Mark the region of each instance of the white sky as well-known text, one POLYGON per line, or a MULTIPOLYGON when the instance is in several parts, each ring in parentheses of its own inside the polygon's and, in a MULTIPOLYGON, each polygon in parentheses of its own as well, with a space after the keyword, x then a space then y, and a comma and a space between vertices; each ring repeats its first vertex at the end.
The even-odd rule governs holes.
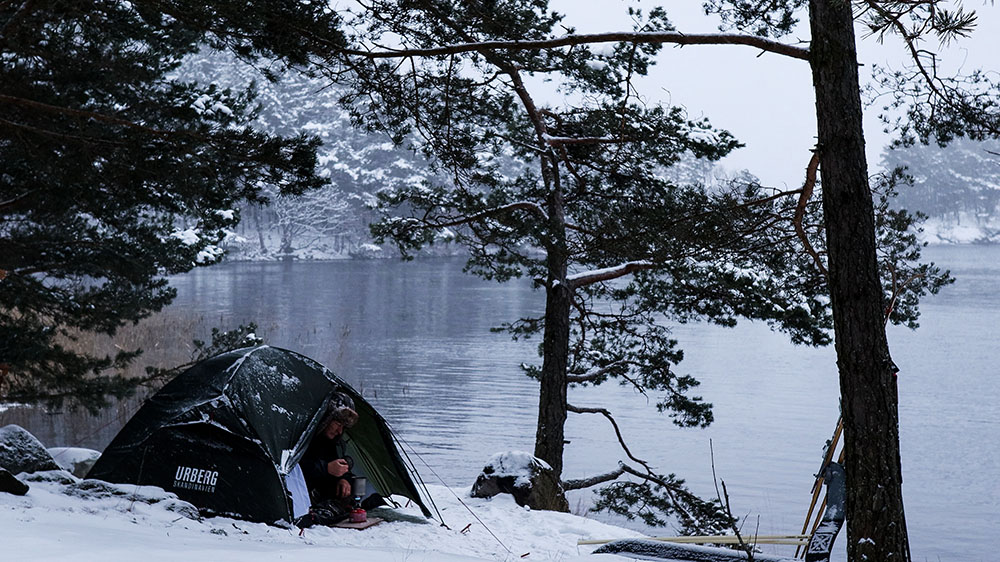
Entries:
MULTIPOLYGON (((747 168, 767 185, 779 187, 795 187, 801 184, 814 142, 815 127, 810 69, 807 62, 769 54, 744 46, 688 46, 681 48, 667 46, 659 56, 649 79, 640 86, 650 102, 662 101, 685 107, 691 116, 707 116, 715 126, 729 130, 747 146, 726 159, 722 165, 733 170, 747 168)), ((626 0, 551 0, 551 8, 566 15, 565 24, 577 27, 577 33, 632 30, 626 7, 634 4, 646 11, 659 4, 665 6, 669 17, 679 31, 691 33, 718 33, 718 20, 703 15, 702 0, 664 0, 660 2, 642 2, 626 0)), ((978 67, 1000 68, 995 56, 1000 50, 1000 17, 996 7, 971 1, 966 8, 978 10, 981 26, 972 39, 963 41, 949 50, 947 60, 968 70, 978 67)), ((863 81, 871 64, 899 66, 904 59, 901 43, 881 45, 873 38, 862 38, 859 53, 863 81)), ((870 170, 876 171, 882 149, 889 140, 877 118, 877 108, 866 109, 866 135, 870 170)), ((808 25, 801 25, 797 33, 783 39, 786 44, 808 39, 808 25)), ((936 49, 936 42, 928 42, 925 48, 936 49)))

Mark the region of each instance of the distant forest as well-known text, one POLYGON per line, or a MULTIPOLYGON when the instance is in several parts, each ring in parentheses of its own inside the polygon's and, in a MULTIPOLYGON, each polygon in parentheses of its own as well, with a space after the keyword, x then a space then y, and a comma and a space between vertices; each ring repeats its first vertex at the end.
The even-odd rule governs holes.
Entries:
POLYGON ((916 144, 912 146, 889 149, 884 152, 881 164, 885 170, 903 166, 911 180, 911 184, 900 186, 895 206, 912 211, 919 211, 948 224, 966 224, 972 226, 988 226, 997 221, 1000 202, 1000 142, 993 140, 981 142, 958 137, 946 146, 916 144))
MULTIPOLYGON (((347 110, 339 105, 340 91, 323 78, 310 79, 298 73, 287 73, 275 81, 259 81, 259 72, 228 54, 210 51, 190 58, 177 73, 181 79, 240 89, 253 82, 261 108, 255 124, 268 133, 291 134, 301 131, 319 136, 324 143, 320 150, 321 174, 332 181, 327 187, 298 196, 280 196, 271 189, 265 191, 269 204, 244 204, 239 210, 242 221, 225 243, 229 260, 326 259, 341 257, 378 257, 396 252, 372 244, 367 226, 373 215, 368 206, 376 191, 389 187, 426 184, 432 180, 434 172, 415 147, 395 144, 389 138, 354 127, 347 110)), ((885 171, 904 166, 910 182, 899 186, 894 207, 923 213, 947 225, 994 227, 1000 214, 1000 141, 977 142, 959 137, 944 148, 934 144, 886 149, 880 164, 885 171)), ((703 161, 686 164, 666 172, 683 180, 708 182, 727 181, 726 173, 703 161)), ((457 248, 437 247, 438 252, 457 252, 457 248)), ((747 172, 739 172, 740 177, 753 180, 747 172)))
POLYGON ((259 81, 260 72, 228 54, 208 50, 202 54, 189 58, 177 73, 182 80, 216 84, 223 88, 242 89, 253 82, 260 108, 255 125, 266 132, 293 135, 301 131, 318 137, 324 142, 319 151, 321 175, 332 180, 328 186, 299 196, 281 196, 272 188, 265 188, 268 205, 244 204, 238 209, 242 220, 234 233, 225 242, 228 258, 236 260, 279 259, 319 259, 361 254, 372 258, 380 249, 371 245, 367 225, 371 217, 367 204, 373 193, 383 188, 407 184, 419 185, 427 181, 428 165, 415 151, 395 146, 389 138, 360 130, 352 125, 348 112, 338 105, 339 92, 324 79, 310 79, 295 71, 284 74, 274 81, 259 81))

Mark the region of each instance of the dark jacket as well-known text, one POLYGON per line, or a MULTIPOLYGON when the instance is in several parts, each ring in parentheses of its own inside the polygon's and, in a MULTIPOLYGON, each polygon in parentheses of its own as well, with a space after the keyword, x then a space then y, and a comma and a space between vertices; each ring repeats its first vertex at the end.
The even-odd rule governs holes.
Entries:
POLYGON ((339 477, 331 476, 327 469, 328 463, 336 459, 346 459, 350 462, 346 455, 346 447, 340 436, 332 441, 321 434, 314 437, 301 460, 300 465, 313 502, 337 498, 336 493, 338 482, 342 480, 352 481, 354 476, 350 471, 339 477))

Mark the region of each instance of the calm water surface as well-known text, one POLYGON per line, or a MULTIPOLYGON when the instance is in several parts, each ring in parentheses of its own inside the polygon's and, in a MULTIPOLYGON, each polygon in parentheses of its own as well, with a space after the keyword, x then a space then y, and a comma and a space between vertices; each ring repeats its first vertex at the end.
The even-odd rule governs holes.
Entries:
MULTIPOLYGON (((256 320, 269 344, 293 349, 319 360, 360 390, 383 413, 419 458, 414 459, 427 482, 468 487, 489 455, 502 450, 532 450, 538 386, 521 374, 518 364, 537 360, 537 341, 517 342, 489 329, 507 321, 542 313, 545 296, 522 281, 498 286, 461 273, 461 260, 438 259, 405 263, 393 260, 304 263, 225 264, 172 279, 180 294, 167 313, 200 315, 223 327, 256 320)), ((632 450, 661 471, 683 477, 698 494, 715 497, 709 450, 714 449, 716 471, 729 489, 735 514, 749 516, 747 525, 764 533, 799 532, 807 508, 813 477, 838 416, 838 387, 833 350, 794 346, 762 325, 745 323, 733 330, 701 325, 682 325, 673 330, 686 352, 680 370, 694 374, 703 382, 698 393, 715 405, 716 422, 707 429, 678 429, 644 397, 620 386, 571 390, 570 401, 577 405, 603 405, 612 410, 628 436, 632 450)), ((927 249, 927 257, 952 270, 959 282, 925 304, 920 330, 890 329, 893 358, 900 367, 900 412, 905 501, 914 560, 995 561, 995 515, 1000 509, 997 444, 1000 349, 996 342, 1000 312, 1000 247, 940 247, 927 249)), ((21 423, 47 444, 103 448, 136 405, 131 401, 108 409, 98 416, 45 414, 14 409, 0 414, 0 423, 21 423)), ((568 421, 565 478, 575 478, 611 470, 622 457, 610 426, 599 416, 577 416, 568 421)), ((163 346, 180 345, 205 334, 163 333, 163 346)), ((591 502, 587 491, 571 495, 571 504, 582 510, 591 502)))

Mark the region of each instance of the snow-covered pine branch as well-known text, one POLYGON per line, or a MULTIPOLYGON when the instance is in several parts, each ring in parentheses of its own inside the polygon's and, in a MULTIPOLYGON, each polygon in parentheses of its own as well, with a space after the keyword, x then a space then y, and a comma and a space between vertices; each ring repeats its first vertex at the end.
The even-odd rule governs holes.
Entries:
POLYGON ((617 266, 583 272, 567 276, 566 280, 568 285, 574 289, 579 287, 623 277, 636 271, 653 269, 658 266, 652 262, 644 260, 623 263, 617 266))

